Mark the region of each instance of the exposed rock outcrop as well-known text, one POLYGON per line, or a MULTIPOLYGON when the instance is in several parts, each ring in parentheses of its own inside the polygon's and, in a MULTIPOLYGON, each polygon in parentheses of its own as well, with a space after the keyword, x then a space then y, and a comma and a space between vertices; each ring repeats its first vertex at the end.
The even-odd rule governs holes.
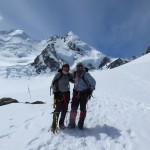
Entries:
MULTIPOLYGON (((5 98, 1 98, 0 101, 0 106, 1 106, 13 103, 21 103, 15 99, 8 97, 3 97, 5 98)), ((45 102, 40 101, 36 101, 31 103, 29 102, 25 102, 25 104, 45 104, 45 102)))
POLYGON ((106 57, 104 57, 104 58, 101 62, 100 66, 99 67, 100 69, 106 65, 106 64, 110 62, 110 58, 106 57))
POLYGON ((113 69, 114 68, 122 65, 129 62, 130 61, 124 60, 123 60, 120 58, 117 59, 108 65, 107 68, 113 69))
POLYGON ((146 54, 150 53, 150 45, 147 49, 146 53, 144 54, 146 54))
POLYGON ((29 102, 25 102, 25 104, 45 104, 45 102, 40 101, 36 101, 31 103, 29 102))
POLYGON ((35 67, 37 73, 40 74, 42 72, 44 72, 45 73, 48 67, 51 71, 56 71, 60 66, 59 61, 56 59, 57 57, 55 49, 53 42, 52 44, 49 44, 42 52, 39 56, 37 56, 33 63, 31 65, 35 67))
POLYGON ((0 106, 9 104, 13 103, 17 103, 19 102, 15 99, 13 99, 9 97, 3 97, 5 98, 1 98, 0 101, 0 106))

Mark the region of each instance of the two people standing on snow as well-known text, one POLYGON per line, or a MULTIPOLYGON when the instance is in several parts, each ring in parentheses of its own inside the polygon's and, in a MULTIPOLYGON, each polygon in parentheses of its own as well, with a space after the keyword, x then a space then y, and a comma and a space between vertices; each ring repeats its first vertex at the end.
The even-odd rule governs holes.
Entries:
POLYGON ((53 121, 51 129, 53 131, 57 129, 58 124, 59 124, 59 128, 63 129, 65 128, 64 123, 65 117, 68 109, 68 105, 70 100, 70 89, 69 82, 75 83, 74 84, 73 95, 72 99, 71 106, 70 118, 68 128, 75 128, 76 125, 75 122, 77 114, 78 107, 80 106, 80 115, 78 123, 78 128, 81 129, 82 129, 84 125, 84 121, 86 116, 86 105, 88 100, 92 94, 92 91, 95 90, 96 81, 94 79, 89 73, 84 70, 84 67, 82 63, 78 63, 76 67, 76 70, 73 74, 69 73, 69 64, 64 64, 62 67, 61 71, 56 74, 52 82, 52 86, 54 95, 54 106, 53 121), (60 119, 59 118, 59 115, 61 112, 60 119), (58 118, 59 120, 59 122, 58 123, 58 118))

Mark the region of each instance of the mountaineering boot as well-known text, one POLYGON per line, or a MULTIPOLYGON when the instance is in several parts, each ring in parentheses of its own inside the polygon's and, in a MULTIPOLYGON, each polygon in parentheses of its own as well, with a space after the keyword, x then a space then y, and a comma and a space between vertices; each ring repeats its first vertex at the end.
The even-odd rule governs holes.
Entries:
POLYGON ((57 129, 56 124, 54 122, 51 127, 51 130, 54 134, 57 129))
POLYGON ((78 125, 78 127, 79 129, 83 129, 84 121, 79 120, 78 125))
POLYGON ((59 128, 64 130, 66 127, 64 124, 60 124, 62 125, 59 125, 59 128))
POLYGON ((68 128, 73 129, 71 128, 75 128, 75 120, 77 113, 78 112, 72 111, 71 110, 70 117, 70 121, 68 127, 68 128))
POLYGON ((59 124, 59 128, 61 129, 65 129, 66 128, 64 124, 64 120, 60 119, 59 124))
POLYGON ((75 128, 75 123, 69 123, 68 126, 69 129, 71 129, 75 128))
POLYGON ((57 132, 58 126, 58 122, 59 112, 54 112, 53 115, 53 122, 51 127, 51 131, 54 133, 57 132))
POLYGON ((63 111, 62 110, 61 115, 59 122, 59 125, 60 129, 65 129, 64 120, 65 120, 66 112, 67 111, 63 111))
POLYGON ((86 115, 86 111, 81 111, 80 114, 79 122, 78 123, 78 127, 79 129, 83 129, 84 122, 86 115))

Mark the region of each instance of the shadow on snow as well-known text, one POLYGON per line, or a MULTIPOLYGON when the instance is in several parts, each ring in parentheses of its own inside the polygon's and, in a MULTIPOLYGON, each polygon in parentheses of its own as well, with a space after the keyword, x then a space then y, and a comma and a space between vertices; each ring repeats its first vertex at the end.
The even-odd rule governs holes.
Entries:
POLYGON ((105 124, 102 126, 100 126, 98 125, 92 128, 84 128, 83 130, 75 129, 77 128, 73 129, 63 130, 63 132, 71 136, 80 137, 89 137, 93 136, 94 137, 98 140, 102 140, 101 139, 100 133, 101 135, 102 133, 107 135, 109 137, 113 139, 116 139, 120 137, 121 135, 121 130, 118 129, 112 126, 109 126, 105 124))

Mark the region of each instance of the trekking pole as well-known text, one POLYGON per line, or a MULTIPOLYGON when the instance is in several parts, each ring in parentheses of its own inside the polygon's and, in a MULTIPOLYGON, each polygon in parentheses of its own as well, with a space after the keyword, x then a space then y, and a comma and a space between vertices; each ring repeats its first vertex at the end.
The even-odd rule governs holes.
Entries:
POLYGON ((51 92, 52 86, 50 86, 50 95, 51 97, 51 92))
POLYGON ((31 95, 29 85, 28 83, 28 92, 30 99, 30 103, 31 101, 31 95))

